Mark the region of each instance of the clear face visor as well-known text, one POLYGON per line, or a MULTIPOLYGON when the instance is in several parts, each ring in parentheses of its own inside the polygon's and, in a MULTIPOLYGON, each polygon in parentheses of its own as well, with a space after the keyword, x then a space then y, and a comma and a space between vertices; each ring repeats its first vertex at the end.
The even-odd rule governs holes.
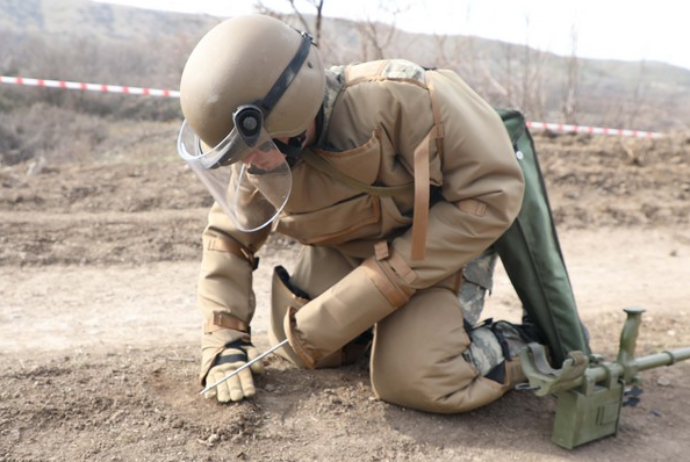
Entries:
POLYGON ((263 119, 261 111, 254 105, 246 105, 237 109, 233 115, 235 126, 228 136, 213 148, 207 149, 185 120, 182 125, 178 138, 178 153, 197 175, 226 214, 233 220, 240 230, 249 232, 264 228, 280 214, 288 199, 291 190, 292 180, 290 169, 285 157, 276 146, 270 136, 263 127, 263 119))

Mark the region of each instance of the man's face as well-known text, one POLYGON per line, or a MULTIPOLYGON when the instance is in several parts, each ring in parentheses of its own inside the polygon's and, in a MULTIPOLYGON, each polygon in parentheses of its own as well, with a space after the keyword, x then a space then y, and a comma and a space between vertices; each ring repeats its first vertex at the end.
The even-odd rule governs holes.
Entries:
POLYGON ((254 167, 264 171, 269 171, 273 170, 279 166, 284 162, 284 156, 276 147, 272 142, 268 143, 265 143, 249 153, 243 160, 243 161, 250 169, 254 167))

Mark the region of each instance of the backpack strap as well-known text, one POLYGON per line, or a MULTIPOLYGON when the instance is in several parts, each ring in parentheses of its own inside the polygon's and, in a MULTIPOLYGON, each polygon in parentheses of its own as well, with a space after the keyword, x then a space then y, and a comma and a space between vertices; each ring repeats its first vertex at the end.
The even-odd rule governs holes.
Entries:
POLYGON ((425 72, 425 83, 429 92, 432 110, 432 115, 434 124, 429 132, 420 144, 414 150, 414 177, 415 191, 411 246, 411 260, 420 260, 424 258, 425 253, 430 203, 430 143, 435 141, 439 155, 443 159, 443 146, 444 132, 437 101, 436 91, 432 81, 427 78, 429 72, 425 72))
POLYGON ((349 176, 330 163, 328 160, 309 149, 302 150, 302 157, 305 162, 312 167, 326 174, 334 179, 355 189, 371 195, 383 197, 391 197, 408 192, 412 191, 415 183, 410 183, 397 186, 377 186, 369 185, 349 176))
POLYGON ((432 115, 434 123, 434 128, 437 132, 436 135, 437 151, 441 160, 443 160, 444 150, 444 130, 439 108, 437 94, 433 81, 427 78, 428 73, 425 73, 425 82, 429 91, 432 110, 432 115))
POLYGON ((420 260, 424 258, 425 252, 425 246, 428 229, 429 205, 430 191, 429 180, 430 176, 429 161, 429 145, 433 138, 432 137, 435 126, 426 136, 422 142, 417 146, 414 152, 414 184, 415 188, 413 220, 411 238, 411 260, 420 260))

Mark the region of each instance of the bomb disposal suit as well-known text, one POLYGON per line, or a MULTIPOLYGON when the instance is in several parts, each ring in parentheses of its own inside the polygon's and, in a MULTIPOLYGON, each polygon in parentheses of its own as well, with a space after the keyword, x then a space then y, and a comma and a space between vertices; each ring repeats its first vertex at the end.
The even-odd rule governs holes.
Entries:
MULTIPOLYGON (((385 401, 421 410, 446 413, 468 411, 496 400, 523 377, 515 354, 520 337, 508 326, 498 323, 473 326, 459 294, 463 285, 476 284, 481 295, 490 285, 492 263, 480 257, 510 225, 520 209, 524 183, 510 140, 496 112, 451 71, 426 69, 405 60, 385 60, 325 69, 310 37, 275 19, 257 14, 225 20, 202 38, 186 63, 181 82, 181 104, 185 118, 178 142, 178 150, 216 199, 203 234, 203 258, 197 299, 205 320, 202 338, 201 383, 213 383, 258 354, 251 343, 250 324, 256 307, 251 278, 258 261, 256 254, 272 231, 292 237, 304 246, 291 276, 280 266, 274 272, 269 340, 274 344, 287 338, 290 344, 280 354, 302 367, 333 367, 370 353, 371 382, 375 395, 385 401), (487 275, 469 279, 464 269, 474 261, 487 275)), ((255 393, 252 375, 262 371, 259 362, 208 393, 222 401, 238 401, 255 393)))

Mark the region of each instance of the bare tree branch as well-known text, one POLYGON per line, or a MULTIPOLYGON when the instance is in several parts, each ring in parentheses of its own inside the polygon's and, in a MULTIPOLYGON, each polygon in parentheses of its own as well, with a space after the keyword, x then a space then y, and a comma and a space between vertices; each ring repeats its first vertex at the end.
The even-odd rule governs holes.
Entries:
POLYGON ((382 59, 387 57, 387 50, 395 40, 397 30, 396 23, 399 15, 410 8, 410 2, 391 2, 382 0, 379 4, 379 16, 385 17, 389 18, 388 24, 383 24, 370 18, 359 23, 358 29, 361 37, 362 58, 365 60, 374 59, 382 59), (373 47, 374 53, 370 55, 368 50, 373 47))
POLYGON ((578 102, 579 94, 578 90, 579 76, 579 62, 577 56, 577 48, 578 32, 574 23, 571 27, 571 53, 566 63, 566 85, 563 97, 562 112, 565 122, 571 124, 577 124, 577 117, 579 101, 578 102))
MULTIPOLYGON (((289 3, 292 13, 297 20, 301 29, 313 36, 316 43, 320 43, 322 33, 323 13, 323 7, 326 0, 303 0, 315 9, 314 22, 313 29, 309 18, 300 9, 296 4, 295 0, 285 0, 289 3)), ((275 17, 289 23, 289 14, 281 13, 264 5, 261 0, 257 0, 255 6, 259 13, 275 17)))

